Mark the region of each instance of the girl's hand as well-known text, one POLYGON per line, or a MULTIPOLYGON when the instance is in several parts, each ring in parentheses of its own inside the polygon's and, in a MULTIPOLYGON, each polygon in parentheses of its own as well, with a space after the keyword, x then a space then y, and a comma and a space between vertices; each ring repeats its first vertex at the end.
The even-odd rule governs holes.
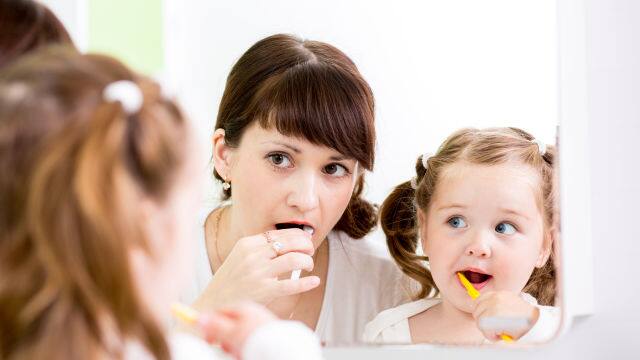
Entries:
POLYGON ((479 328, 483 333, 485 337, 491 341, 500 341, 502 334, 508 335, 516 341, 529 331, 535 324, 539 316, 539 309, 526 301, 518 294, 507 291, 490 291, 482 294, 474 301, 475 305, 473 316, 479 328), (527 323, 517 329, 511 328, 501 328, 483 329, 480 325, 483 319, 489 318, 511 318, 515 320, 522 319, 526 319, 527 323))
POLYGON ((321 280, 316 276, 308 276, 293 280, 286 278, 279 281, 278 276, 300 269, 310 272, 314 266, 312 257, 314 250, 311 235, 300 229, 269 230, 269 243, 264 234, 255 235, 240 239, 215 274, 211 282, 192 306, 201 311, 208 311, 227 304, 249 300, 266 304, 279 297, 305 292, 317 287, 321 280), (278 250, 272 245, 276 242, 283 246, 278 250))
POLYGON ((210 313, 201 315, 200 319, 198 320, 200 329, 206 341, 212 344, 219 344, 225 352, 230 354, 237 359, 241 358, 242 350, 247 340, 255 331, 259 327, 267 323, 278 320, 274 315, 264 307, 255 303, 245 302, 234 306, 224 307, 210 313))

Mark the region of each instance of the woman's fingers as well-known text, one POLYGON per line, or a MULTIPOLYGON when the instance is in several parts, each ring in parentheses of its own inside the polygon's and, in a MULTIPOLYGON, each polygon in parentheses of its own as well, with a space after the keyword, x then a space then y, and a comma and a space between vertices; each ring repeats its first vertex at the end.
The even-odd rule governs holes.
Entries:
POLYGON ((316 287, 320 284, 320 278, 316 276, 307 276, 295 280, 287 279, 278 281, 276 287, 278 292, 281 296, 285 296, 292 295, 305 292, 311 290, 316 287))
MULTIPOLYGON (((309 234, 299 229, 287 229, 283 230, 268 231, 268 236, 270 240, 267 248, 272 258, 276 256, 285 254, 291 252, 299 252, 312 256, 315 250, 313 243, 309 234), (273 244, 278 242, 280 246, 277 250, 277 255, 276 253, 273 244)), ((266 237, 262 237, 266 240, 266 237)))
POLYGON ((277 277, 282 274, 291 272, 294 270, 304 270, 308 272, 312 271, 314 266, 313 258, 309 255, 297 252, 291 252, 281 255, 271 260, 269 268, 269 277, 277 277))

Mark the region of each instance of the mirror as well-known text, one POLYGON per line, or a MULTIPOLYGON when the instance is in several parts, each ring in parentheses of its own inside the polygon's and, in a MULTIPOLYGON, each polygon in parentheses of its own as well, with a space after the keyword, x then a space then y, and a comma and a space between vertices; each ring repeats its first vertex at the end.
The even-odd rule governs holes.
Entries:
MULTIPOLYGON (((163 36, 137 35, 140 41, 160 46, 161 51, 122 46, 116 35, 111 38, 102 38, 97 13, 104 19, 104 13, 92 8, 88 12, 89 32, 79 37, 86 39, 85 49, 106 51, 134 62, 141 59, 137 68, 153 73, 178 99, 196 125, 203 142, 209 143, 228 74, 233 65, 252 44, 265 37, 277 33, 290 33, 304 38, 328 43, 340 49, 352 59, 370 86, 376 99, 376 123, 377 141, 375 169, 366 176, 365 199, 380 205, 395 186, 416 176, 415 165, 420 154, 435 153, 448 136, 460 128, 516 127, 526 131, 545 144, 556 144, 558 117, 558 34, 555 3, 530 0, 488 0, 424 1, 390 5, 381 1, 356 1, 344 2, 329 0, 319 3, 238 1, 231 3, 202 1, 185 3, 173 0, 155 3, 153 10, 134 17, 150 26, 130 25, 163 36), (150 54, 151 58, 138 57, 139 53, 150 54)), ((376 343, 388 344, 395 343, 478 344, 478 333, 441 338, 428 331, 419 316, 433 313, 430 306, 445 303, 447 292, 429 299, 435 303, 417 311, 405 322, 392 323, 402 328, 404 337, 379 338, 376 343)), ((212 177, 200 216, 202 222, 219 203, 220 185, 212 177)), ((457 268, 474 284, 489 284, 492 276, 487 270, 466 264, 457 268)), ((378 228, 365 239, 379 256, 391 260, 383 232, 378 228)), ((522 317, 506 317, 490 316, 483 326, 487 329, 521 326, 522 317)), ((531 342, 536 343, 552 339, 558 328, 559 305, 542 335, 531 342)), ((358 335, 350 334, 347 341, 327 341, 327 345, 362 345, 358 335)), ((456 228, 467 219, 453 212, 446 223, 456 228)), ((496 343, 505 344, 509 333, 496 333, 496 343)), ((497 222, 505 232, 517 231, 512 224, 497 222)), ((408 288, 415 302, 417 283, 409 283, 408 288)), ((439 280, 434 267, 435 286, 446 288, 439 280)), ((333 295, 325 293, 321 304, 326 304, 333 295)), ((363 279, 368 279, 366 269, 358 269, 363 279)), ((367 320, 357 319, 361 324, 375 319, 375 313, 367 320)), ((541 320, 544 314, 541 309, 534 319, 541 320)), ((424 240, 417 249, 419 255, 425 245, 424 240)), ((495 301, 517 301, 497 297, 495 301)), ((484 285, 473 287, 481 292, 484 285)), ((467 179, 480 175, 474 172, 467 179)), ((427 260, 425 269, 432 265, 427 260)), ((507 181, 504 187, 512 189, 507 181)))

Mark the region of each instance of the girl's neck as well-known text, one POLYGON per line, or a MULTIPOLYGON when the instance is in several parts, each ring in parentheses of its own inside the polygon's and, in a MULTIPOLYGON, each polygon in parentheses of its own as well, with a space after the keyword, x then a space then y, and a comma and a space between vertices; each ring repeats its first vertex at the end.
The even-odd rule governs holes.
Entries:
POLYGON ((435 305, 423 312, 414 316, 409 319, 409 324, 412 341, 414 343, 425 343, 470 344, 478 344, 484 342, 484 337, 478 328, 472 314, 462 311, 446 300, 444 300, 440 303, 435 305))

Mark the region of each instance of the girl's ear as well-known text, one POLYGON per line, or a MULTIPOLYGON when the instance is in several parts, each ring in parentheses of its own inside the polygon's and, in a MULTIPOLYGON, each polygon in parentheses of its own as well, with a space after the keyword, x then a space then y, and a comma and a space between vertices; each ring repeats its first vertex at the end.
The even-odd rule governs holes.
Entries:
POLYGON ((230 176, 232 153, 233 155, 232 149, 226 145, 225 138, 225 129, 217 129, 214 133, 212 137, 213 155, 213 159, 214 165, 216 172, 225 180, 223 181, 231 182, 230 176))
POLYGON ((553 250, 553 245, 557 239, 559 234, 555 227, 553 227, 547 231, 545 235, 542 247, 535 266, 538 268, 542 268, 547 262, 551 254, 552 248, 553 250))
POLYGON ((426 237, 427 223, 427 217, 425 213, 420 209, 417 210, 418 228, 418 232, 420 239, 420 243, 422 244, 423 252, 425 256, 429 257, 429 244, 426 237))

